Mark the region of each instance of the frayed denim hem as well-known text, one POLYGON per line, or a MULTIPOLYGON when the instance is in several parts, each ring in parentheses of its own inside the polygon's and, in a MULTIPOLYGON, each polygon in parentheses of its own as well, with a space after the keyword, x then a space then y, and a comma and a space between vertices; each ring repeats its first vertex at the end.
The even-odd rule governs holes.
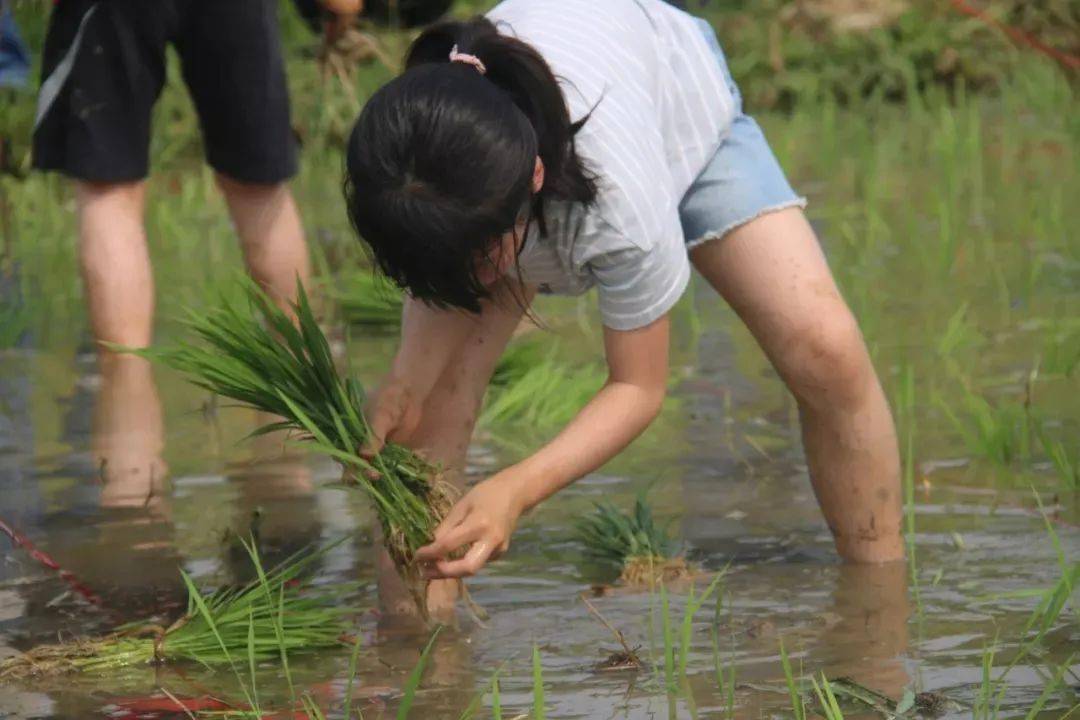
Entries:
POLYGON ((807 199, 803 197, 797 197, 790 200, 763 208, 749 216, 735 221, 718 230, 707 232, 695 239, 689 240, 685 243, 687 250, 692 250, 710 241, 721 238, 733 230, 767 214, 794 207, 805 209, 807 205, 807 199))

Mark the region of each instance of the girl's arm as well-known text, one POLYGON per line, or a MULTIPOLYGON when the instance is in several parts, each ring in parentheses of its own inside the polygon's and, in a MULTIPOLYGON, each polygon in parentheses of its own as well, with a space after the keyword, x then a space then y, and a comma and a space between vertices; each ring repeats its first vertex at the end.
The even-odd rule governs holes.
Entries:
POLYGON ((478 484, 457 503, 436 531, 434 542, 418 551, 418 559, 432 561, 428 571, 431 577, 461 577, 475 574, 488 560, 505 552, 519 516, 571 482, 601 466, 625 448, 659 413, 666 390, 668 371, 669 320, 666 316, 643 328, 625 332, 605 328, 605 346, 610 374, 605 385, 554 439, 533 455, 478 484), (447 559, 456 549, 469 544, 471 549, 460 560, 447 559))
POLYGON ((532 293, 508 281, 492 287, 492 298, 482 301, 483 311, 476 316, 463 311, 434 308, 408 297, 403 310, 401 342, 390 371, 369 402, 367 418, 372 430, 372 441, 361 451, 366 455, 375 455, 387 439, 435 452, 429 456, 434 462, 452 466, 458 459, 433 446, 446 445, 442 436, 449 432, 443 417, 424 418, 425 415, 447 416, 448 408, 461 408, 481 400, 490 372, 522 314, 522 304, 529 301, 532 293), (447 402, 441 397, 448 391, 454 396, 447 402))
POLYGON ((454 355, 458 353, 476 322, 475 318, 463 312, 433 308, 406 295, 402 316, 401 342, 390 371, 371 398, 367 410, 367 419, 372 431, 371 441, 361 452, 365 455, 375 455, 387 439, 406 443, 420 420, 420 409, 454 355))

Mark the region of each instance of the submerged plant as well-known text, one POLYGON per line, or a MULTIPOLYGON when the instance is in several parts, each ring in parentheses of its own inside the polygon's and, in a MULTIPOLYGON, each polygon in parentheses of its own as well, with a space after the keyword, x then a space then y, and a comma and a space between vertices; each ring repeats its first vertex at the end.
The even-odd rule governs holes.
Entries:
POLYGON ((347 628, 337 591, 329 589, 314 590, 300 586, 299 577, 325 550, 297 555, 270 571, 263 571, 254 545, 245 544, 256 570, 257 579, 242 586, 222 588, 213 592, 200 591, 187 573, 180 571, 189 596, 186 612, 166 627, 149 621, 126 624, 109 635, 36 648, 0 663, 0 679, 17 679, 34 675, 77 671, 91 672, 141 664, 189 661, 209 665, 233 665, 233 657, 249 657, 254 661, 278 659, 285 663, 288 653, 337 646, 347 628))
POLYGON ((370 438, 370 429, 362 414, 366 393, 356 379, 338 373, 327 341, 315 319, 303 287, 299 288, 297 302, 292 306, 296 321, 273 303, 257 286, 248 284, 247 304, 225 302, 216 309, 187 316, 186 325, 204 344, 184 345, 162 350, 138 351, 183 373, 196 385, 282 419, 255 430, 255 436, 283 430, 294 434, 314 450, 334 458, 345 467, 344 482, 364 492, 371 501, 382 527, 384 544, 416 602, 420 613, 426 617, 425 591, 427 583, 414 560, 415 550, 431 541, 434 529, 452 506, 454 488, 441 480, 438 469, 405 447, 389 442, 375 458, 367 459, 357 453, 370 438))
POLYGON ((597 502, 593 513, 580 519, 577 524, 578 536, 585 546, 585 553, 590 560, 618 570, 623 581, 631 585, 646 585, 658 581, 679 579, 689 576, 691 571, 684 558, 679 555, 679 547, 669 534, 667 527, 656 524, 644 491, 636 499, 633 514, 624 513, 611 503, 597 502))

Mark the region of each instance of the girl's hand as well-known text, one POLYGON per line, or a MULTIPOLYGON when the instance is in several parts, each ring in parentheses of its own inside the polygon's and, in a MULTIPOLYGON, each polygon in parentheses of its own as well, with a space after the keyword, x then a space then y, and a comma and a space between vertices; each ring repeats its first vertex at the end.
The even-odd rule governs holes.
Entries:
POLYGON ((406 442, 419 425, 421 417, 422 401, 418 398, 410 383, 398 377, 391 376, 386 378, 367 403, 365 413, 371 432, 368 441, 360 451, 360 455, 369 460, 379 453, 387 441, 406 442))
POLYGON ((416 559, 430 563, 425 572, 427 579, 461 578, 474 575, 489 561, 498 558, 508 550, 511 536, 524 507, 522 491, 512 477, 496 475, 478 484, 457 503, 436 530, 433 542, 417 550, 416 559), (465 555, 458 559, 449 559, 454 552, 466 545, 471 545, 465 555))

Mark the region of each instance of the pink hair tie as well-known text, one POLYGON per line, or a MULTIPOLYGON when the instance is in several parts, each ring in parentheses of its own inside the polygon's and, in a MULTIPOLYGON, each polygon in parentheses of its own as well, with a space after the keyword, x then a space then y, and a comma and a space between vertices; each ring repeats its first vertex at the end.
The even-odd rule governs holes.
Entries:
POLYGON ((449 58, 450 62, 458 62, 473 66, 481 75, 486 74, 486 66, 477 56, 470 54, 458 52, 458 45, 454 44, 449 54, 449 58))

